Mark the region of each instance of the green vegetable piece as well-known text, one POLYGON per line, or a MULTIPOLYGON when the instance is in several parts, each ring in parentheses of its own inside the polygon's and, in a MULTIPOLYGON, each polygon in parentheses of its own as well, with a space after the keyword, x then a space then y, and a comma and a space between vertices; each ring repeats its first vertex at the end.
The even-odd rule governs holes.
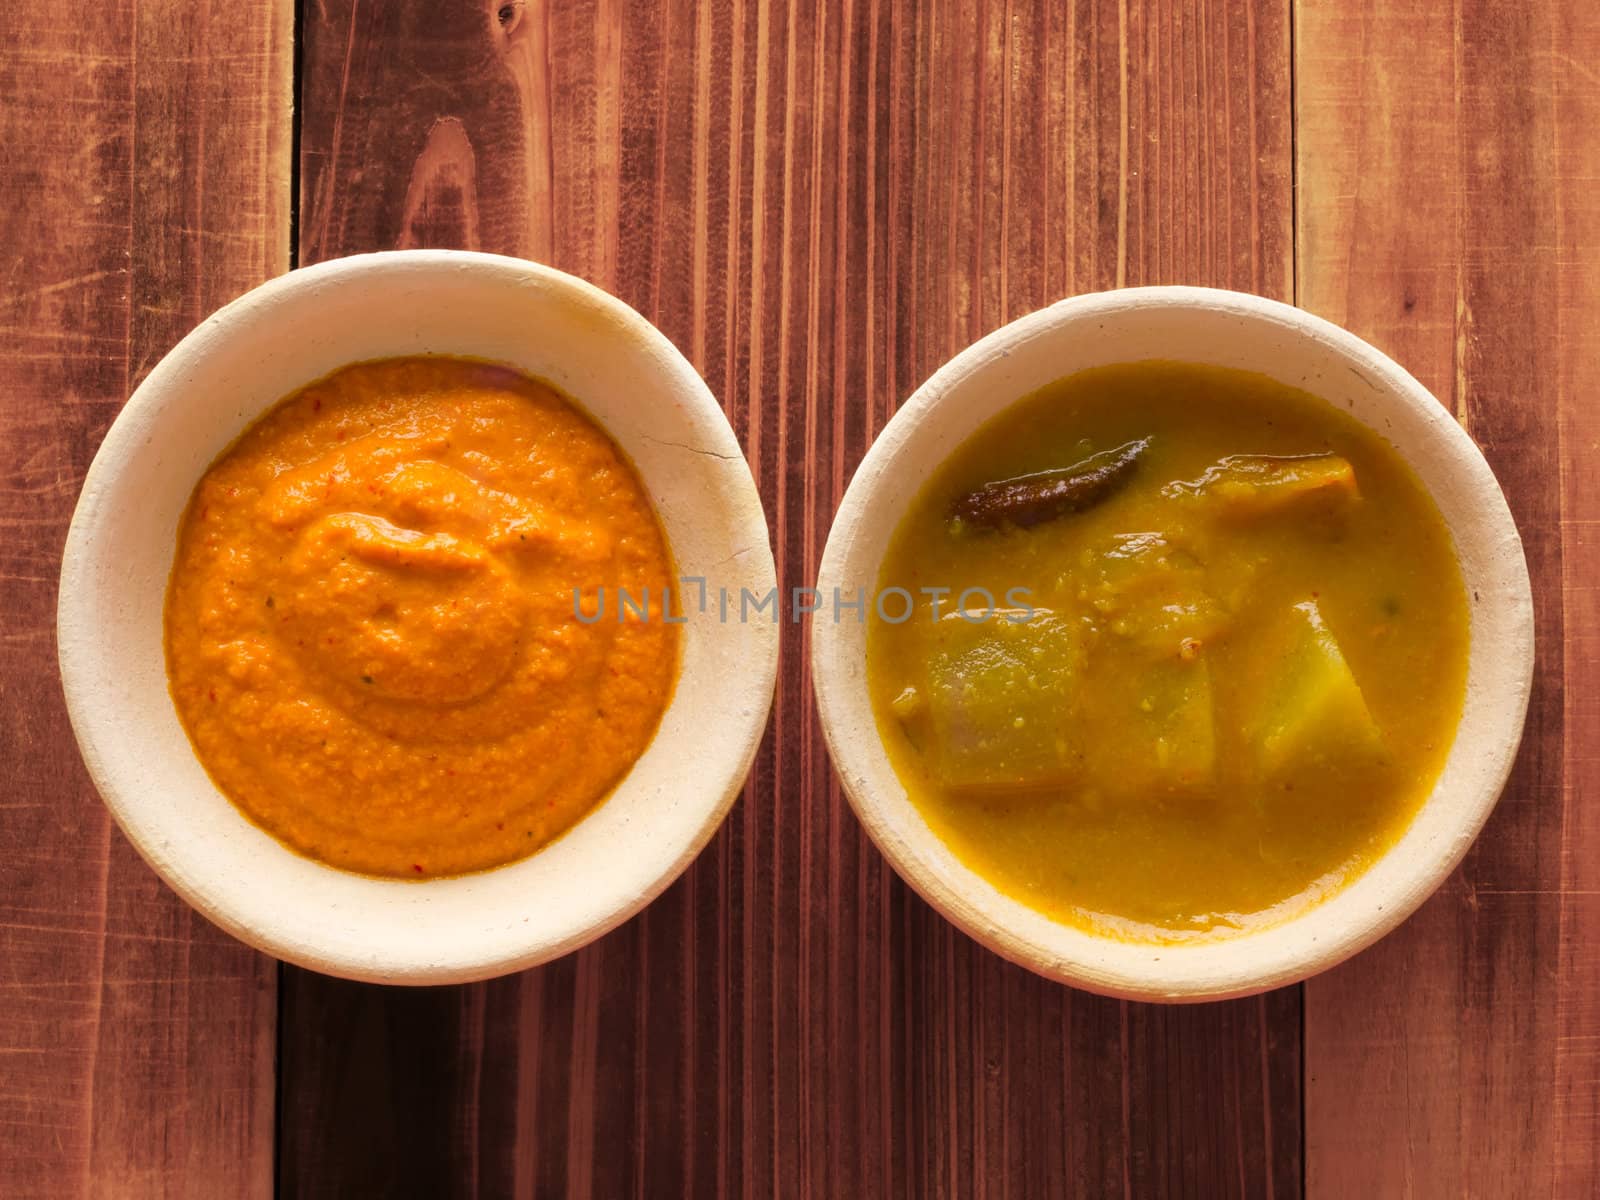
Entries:
POLYGON ((1343 457, 1330 453, 1300 456, 1234 455, 1222 458, 1193 481, 1169 483, 1162 491, 1167 498, 1200 497, 1210 500, 1226 515, 1248 518, 1265 515, 1307 502, 1316 501, 1331 505, 1342 505, 1360 498, 1353 466, 1343 457))
POLYGON ((1371 765, 1384 759, 1383 738, 1335 636, 1327 626, 1314 600, 1295 605, 1287 619, 1286 635, 1275 644, 1285 647, 1276 674, 1276 683, 1269 686, 1249 736, 1262 771, 1268 777, 1280 776, 1297 768, 1371 765))
POLYGON ((1093 553, 1078 576, 1080 598, 1097 623, 1118 642, 1127 644, 1153 659, 1179 655, 1192 660, 1205 645, 1227 632, 1230 619, 1208 591, 1205 571, 1193 556, 1160 532, 1119 534, 1093 553))
POLYGON ((992 482, 955 500, 951 516, 964 524, 993 528, 1009 525, 1025 528, 1102 503, 1128 482, 1137 464, 1148 449, 1151 441, 1145 437, 1093 455, 1071 466, 992 482))
POLYGON ((1209 664, 1202 655, 1189 659, 1174 657, 1153 663, 1136 672, 1106 670, 1097 674, 1092 691, 1093 704, 1086 708, 1092 774, 1109 782, 1117 793, 1135 798, 1147 798, 1194 791, 1214 783, 1217 767, 1214 703, 1209 664))
POLYGON ((1144 732, 1152 747, 1151 760, 1146 766, 1156 786, 1175 791, 1212 782, 1216 769, 1214 709, 1208 662, 1202 658, 1191 662, 1168 661, 1149 672, 1149 708, 1141 707, 1145 714, 1144 732))
POLYGON ((1078 761, 1073 743, 1071 718, 1080 653, 1072 623, 1046 610, 1037 608, 1027 620, 1013 621, 1004 609, 978 624, 959 613, 948 613, 939 620, 923 695, 925 705, 922 746, 934 776, 951 790, 981 793, 1006 792, 1059 785, 1075 773, 1078 761))

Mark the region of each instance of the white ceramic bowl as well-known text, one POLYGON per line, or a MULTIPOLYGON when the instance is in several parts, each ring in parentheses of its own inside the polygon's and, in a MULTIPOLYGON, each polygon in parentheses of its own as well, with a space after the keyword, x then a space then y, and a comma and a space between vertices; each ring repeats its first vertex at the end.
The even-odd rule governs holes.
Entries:
POLYGON ((628 306, 573 277, 520 260, 458 252, 414 251, 345 258, 291 273, 248 294, 199 325, 150 373, 113 424, 88 473, 64 549, 58 615, 60 665, 71 719, 90 774, 125 833, 155 869, 197 909, 240 939, 281 958, 330 974, 382 982, 437 983, 483 978, 533 965, 573 950, 634 914, 678 876, 715 831, 743 783, 765 726, 775 683, 779 632, 770 622, 722 623, 689 607, 678 684, 654 740, 611 796, 556 842, 527 859, 480 874, 420 882, 382 880, 336 870, 295 854, 247 820, 218 792, 195 757, 169 697, 163 655, 163 604, 180 518, 193 488, 212 460, 264 410, 299 387, 353 361, 420 353, 463 355, 506 363, 545 380, 575 399, 610 433, 636 465, 665 528, 679 572, 764 594, 776 580, 760 499, 732 430, 704 382, 665 337, 628 306))
POLYGON ((1156 287, 1078 296, 1009 324, 962 352, 928 380, 888 424, 855 475, 834 523, 819 571, 818 592, 872 590, 891 535, 929 472, 989 418, 1031 392, 1085 368, 1154 358, 1252 370, 1326 398, 1379 433, 1405 457, 1429 489, 1452 533, 1471 603, 1470 660, 1464 713, 1442 776, 1408 831, 1373 867, 1331 898, 1280 925, 1222 940, 1163 945, 1113 940, 1058 923, 1004 895, 956 858, 911 803, 879 740, 864 674, 866 626, 856 621, 817 621, 812 638, 813 677, 824 730, 848 796, 872 838, 904 878, 948 918, 993 950, 1044 975, 1107 995, 1158 1000, 1194 1000, 1247 994, 1305 978, 1338 962, 1376 940, 1413 912, 1458 863, 1492 809, 1510 770, 1525 718, 1533 663, 1532 597, 1521 544, 1503 495, 1478 449, 1434 397, 1394 362, 1355 336, 1294 307, 1244 294, 1200 288, 1156 287))

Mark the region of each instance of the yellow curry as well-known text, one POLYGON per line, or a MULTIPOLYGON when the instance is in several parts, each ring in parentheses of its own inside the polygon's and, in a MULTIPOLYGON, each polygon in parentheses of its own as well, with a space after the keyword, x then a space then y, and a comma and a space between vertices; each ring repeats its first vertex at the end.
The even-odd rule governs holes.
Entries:
POLYGON ((1118 936, 1161 940, 1212 935, 1277 920, 1328 894, 1366 867, 1403 832, 1442 769, 1463 704, 1469 617, 1449 532, 1420 482, 1382 438, 1319 399, 1253 374, 1154 362, 1095 369, 1069 378, 1012 407, 969 439, 919 493, 893 538, 878 581, 880 601, 868 631, 868 675, 881 735, 913 800, 954 852, 1007 893, 1057 919, 1118 936))
POLYGON ((639 477, 608 436, 572 404, 540 382, 491 364, 432 357, 359 363, 313 384, 274 407, 211 467, 195 491, 182 524, 167 600, 166 643, 171 693, 199 757, 219 787, 253 820, 297 851, 351 871, 416 878, 474 871, 524 857, 560 834, 604 797, 648 745, 669 698, 677 670, 677 628, 651 612, 594 613, 596 588, 662 597, 672 576, 668 547, 639 477))

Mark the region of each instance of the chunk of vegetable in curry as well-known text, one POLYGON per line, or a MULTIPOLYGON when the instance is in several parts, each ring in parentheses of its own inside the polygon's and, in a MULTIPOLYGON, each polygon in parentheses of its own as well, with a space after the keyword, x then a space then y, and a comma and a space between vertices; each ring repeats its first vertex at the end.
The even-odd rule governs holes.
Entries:
POLYGON ((1274 662, 1267 668, 1273 677, 1249 718, 1249 742, 1263 777, 1275 778, 1305 767, 1331 769, 1382 763, 1385 742, 1338 642, 1323 620, 1315 600, 1296 604, 1283 619, 1281 629, 1270 630, 1263 639, 1274 662))
POLYGON ((944 614, 936 625, 933 654, 922 686, 927 696, 925 718, 919 726, 926 755, 944 784, 955 790, 980 791, 1030 787, 1069 780, 1078 766, 1071 727, 1059 698, 1075 691, 1078 656, 1074 624, 1046 611, 1033 611, 1024 621, 1020 612, 1007 612, 987 621, 961 610, 944 614))
POLYGON ((894 536, 877 584, 919 597, 909 620, 870 622, 867 671, 883 739, 912 799, 957 854, 1004 890, 1056 918, 1122 937, 1161 940, 1218 934, 1282 919, 1352 879, 1401 835, 1440 772, 1462 706, 1469 619, 1449 534, 1421 484, 1383 439, 1319 399, 1253 374, 1154 362, 1086 371, 1024 400, 982 429, 923 487, 894 536), (993 610, 973 608, 971 588, 997 598, 993 610))

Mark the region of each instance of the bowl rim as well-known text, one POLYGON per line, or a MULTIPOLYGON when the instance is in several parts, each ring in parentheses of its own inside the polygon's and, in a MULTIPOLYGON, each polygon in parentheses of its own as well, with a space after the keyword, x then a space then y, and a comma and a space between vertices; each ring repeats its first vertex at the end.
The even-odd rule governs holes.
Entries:
MULTIPOLYGON (((153 870, 191 906, 237 939, 287 962, 338 977, 374 982, 425 985, 467 982, 499 976, 558 958, 604 935, 642 910, 676 880, 716 833, 745 785, 763 737, 777 685, 779 630, 757 621, 746 626, 739 711, 722 714, 731 731, 702 792, 687 800, 687 820, 675 807, 670 841, 675 853, 651 878, 638 877, 606 911, 555 936, 542 929, 532 950, 507 937, 495 953, 471 957, 432 949, 401 961, 377 962, 367 956, 318 947, 305 931, 245 919, 245 913, 262 911, 241 899, 255 880, 201 885, 139 815, 155 801, 126 787, 124 730, 90 684, 104 649, 94 634, 90 586, 75 586, 90 574, 104 517, 97 496, 126 472, 160 425, 170 396, 183 390, 189 369, 212 353, 220 338, 264 336, 251 322, 271 323, 303 297, 362 276, 409 278, 413 272, 471 273, 473 283, 491 289, 537 286, 574 309, 600 315, 607 323, 603 336, 630 344, 661 371, 662 388, 702 441, 675 449, 703 457, 728 492, 720 502, 725 520, 740 534, 737 568, 748 579, 777 586, 770 532, 751 470, 724 411, 699 373, 663 332, 624 301, 567 272, 520 258, 470 251, 428 249, 374 252, 330 259, 274 277, 236 298, 200 322, 163 356, 140 382, 108 428, 84 476, 62 550, 56 610, 57 657, 69 720, 91 780, 124 835, 153 870)), ((389 881, 342 870, 284 848, 288 854, 335 876, 411 889, 486 878, 537 860, 544 851, 480 872, 423 881, 389 881)), ((577 405, 633 459, 628 435, 606 424, 577 396, 577 405)), ((571 828, 577 829, 629 785, 627 776, 571 828)), ((683 686, 676 686, 660 724, 687 696, 683 686)), ((247 416, 245 429, 282 398, 271 398, 247 416)), ((481 357, 446 346, 426 353, 481 357)), ((350 363, 385 357, 357 354, 350 363)), ((312 371, 299 387, 323 374, 312 371)))
MULTIPOLYGON (((1247 293, 1193 286, 1150 286, 1072 295, 1004 325, 963 349, 934 372, 894 414, 863 458, 839 506, 819 565, 817 591, 875 585, 882 555, 867 565, 855 561, 866 524, 887 543, 917 487, 898 489, 904 501, 891 518, 867 514, 895 506, 882 498, 895 489, 895 470, 919 428, 951 393, 994 371, 1026 344, 1084 322, 1137 319, 1141 311, 1188 309, 1271 326, 1330 350, 1395 413, 1408 407, 1479 500, 1478 518, 1493 532, 1493 548, 1485 551, 1504 588, 1493 629, 1508 691, 1490 713, 1507 735, 1499 744, 1476 747, 1472 793, 1450 809, 1455 821, 1428 845, 1428 856, 1339 927, 1328 928, 1328 915, 1349 916, 1335 901, 1396 856, 1427 808, 1441 802, 1438 782, 1408 827, 1370 867, 1332 894, 1278 923, 1216 940, 1167 943, 1125 941, 1052 920, 1003 893, 954 855, 910 801, 883 748, 860 660, 865 641, 844 651, 840 624, 817 621, 811 637, 811 677, 822 729, 844 792, 870 837, 904 881, 953 924, 1001 956, 1048 978, 1116 998, 1190 1003, 1249 995, 1309 978, 1368 947, 1411 915, 1458 865, 1497 803, 1515 761, 1527 714, 1534 664, 1532 594, 1523 547, 1503 492, 1477 445, 1430 391, 1380 350, 1343 328, 1292 305, 1247 293), (1252 942, 1273 949, 1248 969, 1227 962, 1252 942)), ((924 477, 974 434, 970 429, 933 462, 912 464, 924 477)), ((979 429, 1026 395, 1015 392, 976 422, 979 429)), ((1415 457, 1367 421, 1416 472, 1415 457)), ((1458 737, 1439 775, 1468 750, 1458 737)), ((1173 358, 1153 353, 1115 362, 1173 358)), ((1062 368, 1060 379, 1096 363, 1062 368)))

